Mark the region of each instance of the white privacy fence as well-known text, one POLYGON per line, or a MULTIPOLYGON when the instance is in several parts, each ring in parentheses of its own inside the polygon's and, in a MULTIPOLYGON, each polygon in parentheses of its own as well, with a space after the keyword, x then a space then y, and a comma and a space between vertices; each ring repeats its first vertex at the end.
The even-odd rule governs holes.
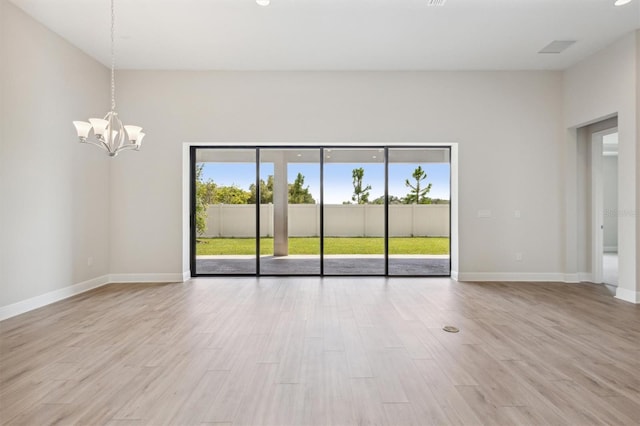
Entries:
MULTIPOLYGON (((384 205, 366 205, 324 205, 324 214, 325 236, 332 237, 384 237, 384 205)), ((395 205, 389 205, 389 233, 391 237, 430 236, 449 237, 449 205, 395 205)), ((201 236, 208 237, 255 237, 255 205, 208 205, 207 231, 201 236)), ((288 231, 290 237, 311 237, 320 235, 320 206, 313 204, 293 204, 288 206, 288 231)), ((262 237, 273 236, 274 208, 272 204, 260 205, 260 232, 262 237)))

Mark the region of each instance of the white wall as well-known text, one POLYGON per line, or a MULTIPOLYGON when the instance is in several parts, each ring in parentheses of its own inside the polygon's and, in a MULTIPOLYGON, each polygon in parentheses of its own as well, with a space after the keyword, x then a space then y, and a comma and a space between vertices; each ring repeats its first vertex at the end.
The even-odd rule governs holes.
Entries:
MULTIPOLYGON (((635 32, 635 66, 636 64, 635 75, 636 98, 635 107, 635 122, 636 126, 635 133, 636 158, 635 175, 635 184, 633 188, 636 194, 635 202, 636 203, 634 211, 636 215, 635 238, 635 259, 633 254, 628 255, 628 262, 632 262, 636 265, 635 278, 635 301, 633 298, 633 285, 625 286, 625 292, 619 296, 636 303, 640 303, 640 267, 636 266, 640 263, 640 196, 637 196, 640 186, 640 149, 637 148, 640 141, 640 30, 635 32)), ((621 193, 619 184, 618 191, 619 198, 626 195, 628 191, 621 193)), ((619 180, 622 175, 619 170, 619 180)), ((621 228, 619 224, 619 233, 621 232, 621 228)), ((617 165, 620 167, 620 160, 617 165)), ((620 241, 617 246, 620 247, 620 241)))
POLYGON ((112 221, 111 269, 117 274, 183 271, 182 156, 184 141, 231 145, 253 141, 262 144, 343 143, 459 142, 459 195, 460 271, 468 274, 483 273, 506 278, 523 273, 535 279, 561 277, 563 267, 561 254, 563 239, 561 197, 562 165, 558 157, 562 127, 561 72, 195 72, 127 71, 119 77, 121 116, 146 128, 148 136, 142 151, 118 158, 112 168, 112 221), (477 218, 477 210, 491 210, 491 218, 477 218), (515 252, 523 253, 523 262, 515 261, 515 252), (515 218, 515 209, 521 212, 521 218, 515 218))
POLYGON ((567 230, 566 253, 568 273, 583 272, 570 269, 578 264, 572 258, 578 250, 577 237, 571 229, 580 213, 572 206, 575 196, 575 182, 572 178, 578 141, 571 130, 617 114, 619 137, 618 177, 619 185, 618 209, 620 213, 618 220, 619 225, 619 285, 616 296, 631 301, 640 302, 640 281, 636 265, 640 259, 637 240, 640 229, 639 223, 640 217, 637 213, 638 169, 640 154, 637 149, 638 137, 640 137, 638 111, 640 104, 637 86, 640 82, 637 64, 640 55, 638 45, 638 33, 631 33, 594 55, 565 71, 564 76, 564 106, 565 128, 569 130, 563 146, 562 158, 567 168, 565 193, 567 230))
POLYGON ((109 165, 106 156, 90 147, 78 145, 72 121, 104 114, 108 108, 109 80, 107 69, 26 15, 6 0, 0 0, 0 53, 2 74, 1 78, 0 143, 0 318, 21 309, 15 302, 25 302, 20 306, 28 308, 38 304, 32 297, 45 302, 67 293, 69 286, 105 276, 108 272, 109 188, 109 165), (93 257, 92 267, 87 265, 87 257, 93 257))
MULTIPOLYGON (((324 235, 328 237, 384 237, 384 206, 371 204, 355 205, 324 205, 324 235)), ((449 205, 421 205, 417 204, 399 205, 389 205, 389 233, 391 237, 431 236, 438 237, 449 237, 449 205)), ((245 205, 215 204, 207 207, 206 231, 201 235, 204 237, 255 237, 255 205, 245 205)), ((308 237, 320 235, 320 204, 289 204, 288 209, 288 236, 293 237, 308 237)), ((261 204, 260 209, 260 236, 274 236, 274 204, 261 204)))
POLYGON ((618 192, 617 188, 618 168, 617 164, 618 160, 617 156, 603 156, 602 166, 603 186, 603 206, 604 210, 603 219, 603 244, 606 252, 617 252, 618 238, 618 192))
POLYGON ((573 222, 569 222, 577 228, 577 267, 576 272, 585 273, 592 270, 591 259, 591 241, 592 237, 591 232, 591 166, 590 143, 592 135, 589 127, 580 129, 578 133, 579 142, 576 147, 577 151, 577 211, 578 213, 573 222))

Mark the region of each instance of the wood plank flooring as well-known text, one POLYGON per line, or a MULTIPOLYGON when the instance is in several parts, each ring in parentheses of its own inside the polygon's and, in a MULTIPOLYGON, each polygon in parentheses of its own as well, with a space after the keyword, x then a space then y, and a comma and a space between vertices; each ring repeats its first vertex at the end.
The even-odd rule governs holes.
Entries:
POLYGON ((604 287, 590 284, 534 283, 459 283, 446 279, 324 278, 219 278, 191 280, 183 284, 144 284, 110 285, 0 323, 0 424, 208 425, 486 425, 529 424, 535 425, 640 424, 640 307, 613 299, 604 287), (460 327, 460 333, 452 334, 441 331, 444 324, 460 327))

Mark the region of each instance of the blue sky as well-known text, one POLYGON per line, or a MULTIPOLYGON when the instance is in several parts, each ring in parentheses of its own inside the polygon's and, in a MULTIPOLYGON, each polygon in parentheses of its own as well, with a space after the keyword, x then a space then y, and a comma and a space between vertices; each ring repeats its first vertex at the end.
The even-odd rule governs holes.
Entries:
MULTIPOLYGON (((344 201, 350 201, 353 193, 352 170, 359 167, 364 167, 364 185, 371 185, 370 201, 384 194, 384 164, 371 164, 325 163, 325 172, 324 195, 326 204, 340 204, 344 201)), ((407 196, 408 190, 404 182, 408 178, 413 182, 411 175, 419 164, 427 173, 426 182, 432 183, 432 188, 429 194, 431 198, 449 199, 449 163, 405 164, 391 163, 389 167, 389 194, 399 197, 407 196)), ((255 182, 255 164, 247 163, 206 163, 203 172, 204 181, 212 179, 216 184, 226 186, 234 184, 246 190, 255 182)), ((292 183, 300 171, 305 177, 305 186, 308 186, 315 200, 319 202, 320 184, 319 164, 290 163, 288 167, 288 181, 292 183)), ((261 178, 266 181, 267 176, 273 173, 273 163, 261 163, 261 178)))

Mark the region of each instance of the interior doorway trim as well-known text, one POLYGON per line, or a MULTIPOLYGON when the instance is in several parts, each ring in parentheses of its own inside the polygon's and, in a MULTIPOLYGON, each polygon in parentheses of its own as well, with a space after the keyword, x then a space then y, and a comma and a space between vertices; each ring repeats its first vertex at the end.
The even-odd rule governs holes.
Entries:
POLYGON ((592 234, 591 243, 592 250, 591 254, 592 274, 592 281, 599 284, 603 282, 604 222, 604 200, 603 193, 604 189, 603 180, 603 138, 608 135, 619 132, 617 127, 613 127, 605 130, 595 132, 591 134, 591 230, 592 234))

